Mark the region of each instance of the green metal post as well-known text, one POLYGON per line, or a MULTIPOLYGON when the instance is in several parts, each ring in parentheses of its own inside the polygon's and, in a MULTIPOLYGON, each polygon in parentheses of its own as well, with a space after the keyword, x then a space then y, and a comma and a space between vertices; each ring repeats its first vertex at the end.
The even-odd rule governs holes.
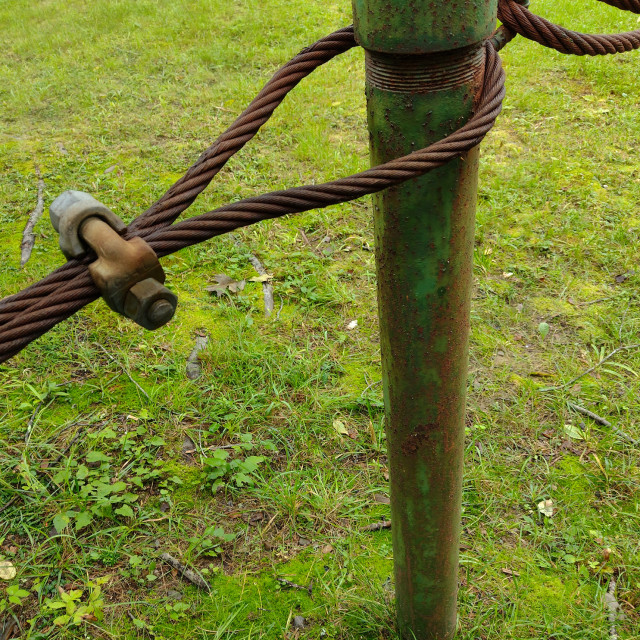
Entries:
MULTIPOLYGON (((408 640, 450 639, 455 635, 468 341, 478 160, 478 148, 424 177, 378 194, 374 200, 379 309, 387 437, 391 485, 391 502, 397 611, 401 635, 408 640)), ((366 50, 367 97, 372 164, 378 164, 423 147, 452 133, 470 117, 483 71, 483 40, 491 35, 496 25, 497 0, 353 0, 356 39, 366 50)))

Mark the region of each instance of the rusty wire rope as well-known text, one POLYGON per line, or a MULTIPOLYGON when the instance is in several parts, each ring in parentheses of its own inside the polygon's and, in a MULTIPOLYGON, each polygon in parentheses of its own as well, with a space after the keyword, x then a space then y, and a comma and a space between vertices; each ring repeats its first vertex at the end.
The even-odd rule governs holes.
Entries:
MULTIPOLYGON (((339 30, 303 50, 276 73, 246 109, 163 196, 131 223, 123 235, 126 240, 138 235, 145 239, 160 257, 241 227, 272 218, 349 201, 417 177, 458 157, 477 145, 492 127, 500 111, 504 94, 505 75, 497 52, 518 34, 564 53, 578 55, 599 55, 626 52, 640 47, 640 31, 608 35, 581 34, 556 25, 532 13, 515 0, 499 0, 498 16, 503 24, 485 44, 485 73, 475 112, 468 122, 449 136, 421 150, 360 173, 324 184, 303 186, 270 193, 236 202, 176 224, 172 224, 194 201, 231 157, 254 136, 292 89, 316 68, 356 45, 352 26, 339 30)), ((80 260, 72 260, 40 281, 20 292, 0 301, 0 362, 6 361, 35 339, 97 298, 99 293, 86 268, 95 256, 89 255, 80 260)), ((620 9, 640 14, 640 0, 599 0, 620 9)))
POLYGON ((484 81, 475 113, 466 124, 449 136, 423 149, 354 175, 323 184, 298 187, 271 193, 229 204, 203 215, 189 219, 143 237, 161 257, 242 226, 291 213, 297 213, 349 201, 387 188, 424 174, 433 169, 445 164, 478 145, 491 128, 500 112, 505 92, 504 84, 505 76, 499 57, 491 45, 487 43, 484 81))
MULTIPOLYGON (((331 34, 302 51, 280 69, 264 87, 247 108, 230 126, 200 157, 181 179, 176 182, 161 198, 129 225, 125 239, 138 235, 136 229, 160 228, 172 223, 195 199, 232 156, 246 144, 269 118, 285 97, 301 80, 321 65, 356 45, 352 27, 347 27, 331 34)), ((60 291, 63 286, 85 272, 91 257, 80 260, 72 260, 42 280, 17 294, 0 301, 0 326, 13 319, 14 315, 29 308, 39 299, 60 291)))
MULTIPOLYGON (((564 28, 534 14, 516 0, 499 0, 498 9, 498 19, 511 30, 526 38, 565 54, 594 56, 621 53, 640 48, 640 30, 617 34, 584 34, 564 28)), ((608 4, 633 11, 638 11, 638 0, 611 0, 608 4), (623 7, 618 5, 629 5, 623 7)))
POLYGON ((635 13, 640 13, 640 0, 598 0, 617 8, 635 13))
MULTIPOLYGON (((170 226, 171 216, 177 216, 176 209, 192 201, 208 182, 199 175, 220 169, 207 156, 217 157, 214 144, 170 191, 158 203, 168 203, 169 215, 147 225, 152 216, 142 218, 144 222, 133 225, 128 237, 135 235, 143 237, 160 257, 226 232, 264 220, 352 200, 419 176, 450 161, 476 146, 492 127, 501 109, 505 77, 499 57, 494 47, 487 42, 484 80, 475 113, 465 125, 449 136, 424 149, 352 176, 323 184, 298 187, 243 200, 170 226)), ((0 312, 5 323, 0 327, 0 362, 10 358, 32 341, 97 298, 99 294, 86 269, 90 257, 55 272, 30 289, 38 296, 26 297, 27 290, 0 303, 0 312), (19 313, 7 311, 7 307, 22 307, 19 313)), ((354 46, 352 29, 338 33, 351 33, 351 40, 342 42, 341 50, 354 46)), ((237 138, 241 141, 249 134, 242 131, 237 138)), ((152 207, 149 211, 155 212, 164 209, 152 207)), ((342 51, 333 49, 333 56, 342 51)), ((229 150, 223 146, 225 155, 229 150)))

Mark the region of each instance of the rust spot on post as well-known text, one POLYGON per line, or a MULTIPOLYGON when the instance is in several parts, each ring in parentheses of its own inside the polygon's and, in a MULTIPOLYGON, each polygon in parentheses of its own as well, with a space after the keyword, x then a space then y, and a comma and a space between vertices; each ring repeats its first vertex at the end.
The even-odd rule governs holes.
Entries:
POLYGON ((407 436, 402 445, 402 452, 406 455, 414 455, 426 445, 430 442, 430 434, 437 429, 437 424, 428 424, 426 425, 421 425, 412 433, 407 436))

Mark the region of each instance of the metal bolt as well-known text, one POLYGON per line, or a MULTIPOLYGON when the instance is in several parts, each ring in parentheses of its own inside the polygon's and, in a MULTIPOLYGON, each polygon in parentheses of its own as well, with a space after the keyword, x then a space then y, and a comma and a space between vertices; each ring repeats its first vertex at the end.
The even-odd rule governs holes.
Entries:
POLYGON ((177 305, 177 296, 153 278, 148 278, 137 283, 129 289, 124 302, 124 314, 146 329, 153 330, 167 323, 174 316, 177 305))
POLYGON ((159 300, 153 303, 147 315, 151 323, 161 326, 167 323, 173 316, 175 312, 175 309, 169 301, 165 299, 159 300))

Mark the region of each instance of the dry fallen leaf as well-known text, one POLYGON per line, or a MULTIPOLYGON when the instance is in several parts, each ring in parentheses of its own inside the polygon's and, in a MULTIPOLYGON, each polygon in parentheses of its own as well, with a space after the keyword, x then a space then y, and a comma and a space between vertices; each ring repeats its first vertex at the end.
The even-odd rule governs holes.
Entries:
POLYGON ((17 573, 15 567, 10 561, 6 560, 2 560, 0 563, 0 579, 8 581, 14 579, 17 573))
POLYGON ((549 518, 553 516, 554 512, 553 505, 553 501, 549 499, 540 502, 537 506, 540 513, 549 518))
POLYGON ((501 570, 503 574, 513 577, 519 577, 520 575, 519 573, 507 568, 502 568, 501 570))
POLYGON ((193 454, 196 453, 196 446, 194 442, 187 433, 184 438, 181 451, 183 458, 188 462, 193 462, 193 454))
POLYGON ((258 512, 250 515, 248 519, 246 520, 250 526, 257 526, 258 523, 264 520, 264 515, 262 512, 258 512))
POLYGON ((87 622, 94 622, 98 621, 98 619, 94 614, 90 613, 85 613, 80 616, 82 620, 86 621, 87 622))
POLYGON ((620 284, 624 282, 630 278, 631 276, 635 275, 635 271, 631 270, 629 271, 615 276, 615 279, 616 283, 620 284))
POLYGON ((333 421, 333 427, 339 435, 349 435, 349 432, 343 422, 337 419, 333 421))
POLYGON ((262 283, 267 282, 273 279, 273 275, 271 274, 262 274, 264 275, 255 276, 251 278, 249 278, 248 282, 255 282, 262 283))
POLYGON ((352 330, 356 328, 358 325, 358 321, 356 320, 352 320, 354 321, 349 322, 347 326, 348 331, 349 330, 352 330))
POLYGON ((243 290, 246 285, 246 281, 244 280, 237 281, 224 274, 217 274, 213 276, 216 283, 205 288, 207 292, 216 293, 219 298, 227 291, 233 293, 237 293, 243 290))

